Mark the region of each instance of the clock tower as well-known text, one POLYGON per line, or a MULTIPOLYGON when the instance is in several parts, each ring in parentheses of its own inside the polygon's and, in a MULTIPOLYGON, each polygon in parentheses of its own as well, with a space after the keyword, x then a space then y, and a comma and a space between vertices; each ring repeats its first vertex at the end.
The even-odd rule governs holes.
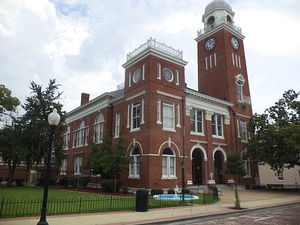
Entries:
POLYGON ((222 0, 215 0, 206 6, 202 20, 204 24, 204 29, 198 31, 198 36, 195 40, 197 41, 198 69, 198 91, 230 102, 234 104, 232 108, 236 113, 243 114, 249 117, 252 116, 249 85, 247 71, 243 41, 244 37, 240 28, 236 27, 234 21, 234 12, 229 4, 222 0))

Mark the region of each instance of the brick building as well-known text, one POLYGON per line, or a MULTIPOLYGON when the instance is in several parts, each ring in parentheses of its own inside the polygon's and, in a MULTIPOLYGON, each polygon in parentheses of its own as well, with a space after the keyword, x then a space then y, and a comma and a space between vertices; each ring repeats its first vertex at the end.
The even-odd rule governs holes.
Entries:
POLYGON ((187 63, 183 58, 183 52, 159 42, 152 38, 135 50, 127 55, 127 60, 123 65, 125 70, 124 85, 115 91, 104 93, 94 99, 89 100, 89 94, 83 93, 81 97, 81 106, 67 113, 66 120, 68 130, 64 137, 64 151, 67 157, 60 169, 60 175, 89 175, 91 171, 84 168, 90 153, 89 143, 93 142, 101 144, 104 133, 109 134, 114 143, 119 136, 121 127, 124 127, 124 135, 129 142, 128 151, 133 163, 129 165, 128 173, 121 174, 120 178, 130 187, 159 188, 169 188, 182 185, 183 176, 185 185, 226 184, 232 180, 225 172, 226 153, 238 150, 242 154, 247 175, 239 180, 239 184, 254 184, 257 173, 257 166, 251 163, 245 156, 245 150, 242 144, 247 142, 249 137, 246 127, 247 121, 252 115, 249 86, 243 41, 244 37, 240 29, 234 25, 234 13, 230 5, 222 0, 215 0, 206 6, 203 17, 204 29, 199 31, 196 38, 198 57, 198 90, 189 89, 185 82, 185 67, 187 63))

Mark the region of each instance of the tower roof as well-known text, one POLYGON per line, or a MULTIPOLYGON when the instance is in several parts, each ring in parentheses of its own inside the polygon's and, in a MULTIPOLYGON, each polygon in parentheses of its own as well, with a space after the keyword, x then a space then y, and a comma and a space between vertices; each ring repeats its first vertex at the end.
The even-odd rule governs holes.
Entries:
POLYGON ((225 9, 229 9, 227 10, 232 11, 232 9, 230 5, 223 0, 214 0, 214 1, 208 4, 205 9, 205 14, 206 14, 216 9, 221 9, 219 8, 225 9))

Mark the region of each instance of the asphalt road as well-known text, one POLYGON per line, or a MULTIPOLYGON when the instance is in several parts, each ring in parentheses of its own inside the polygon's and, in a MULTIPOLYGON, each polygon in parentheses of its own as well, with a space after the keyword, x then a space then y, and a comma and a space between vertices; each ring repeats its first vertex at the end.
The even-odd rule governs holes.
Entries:
POLYGON ((300 225, 300 203, 286 206, 278 206, 270 208, 250 211, 246 211, 240 210, 242 211, 232 214, 228 214, 218 215, 207 217, 201 217, 188 220, 181 220, 183 221, 161 223, 159 224, 172 225, 181 225, 185 224, 194 225, 244 225, 244 224, 249 225, 253 224, 258 225, 300 225))

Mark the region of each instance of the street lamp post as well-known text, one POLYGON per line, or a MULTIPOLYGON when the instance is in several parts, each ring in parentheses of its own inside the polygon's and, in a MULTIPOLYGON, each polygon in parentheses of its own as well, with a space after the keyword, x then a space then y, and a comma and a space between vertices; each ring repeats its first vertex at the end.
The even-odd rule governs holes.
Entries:
POLYGON ((185 203, 185 164, 184 159, 181 164, 182 174, 182 205, 186 204, 185 203))
POLYGON ((59 124, 60 120, 60 115, 58 114, 56 109, 54 107, 53 112, 48 115, 48 122, 51 127, 50 145, 50 149, 49 149, 46 167, 46 174, 44 188, 43 202, 41 211, 41 215, 40 220, 37 224, 38 225, 48 225, 48 223, 46 220, 47 203, 48 197, 48 192, 50 175, 51 165, 51 153, 53 148, 54 138, 54 132, 57 125, 59 124))

